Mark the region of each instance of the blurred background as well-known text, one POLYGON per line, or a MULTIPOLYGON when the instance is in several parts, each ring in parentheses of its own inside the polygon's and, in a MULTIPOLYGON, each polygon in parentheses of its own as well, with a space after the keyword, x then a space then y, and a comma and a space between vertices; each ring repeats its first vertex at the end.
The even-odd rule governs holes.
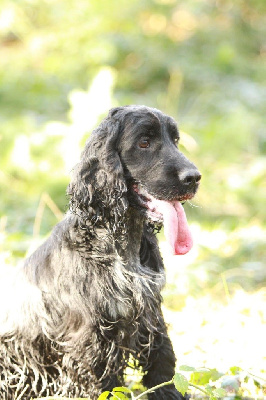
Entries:
POLYGON ((122 0, 110 2, 106 0, 2 0, 0 10, 0 262, 13 265, 18 263, 42 241, 68 208, 65 193, 71 169, 78 160, 80 151, 91 131, 112 106, 141 103, 159 109, 177 119, 181 132, 181 150, 198 166, 203 176, 200 191, 194 200, 185 206, 195 243, 194 249, 186 256, 170 257, 165 250, 164 237, 160 236, 162 250, 167 267, 168 283, 164 292, 165 315, 171 322, 171 332, 179 362, 196 366, 209 364, 224 370, 237 364, 261 374, 266 372, 266 270, 265 266, 266 254, 266 188, 265 183, 266 161, 266 4, 265 0, 122 0))

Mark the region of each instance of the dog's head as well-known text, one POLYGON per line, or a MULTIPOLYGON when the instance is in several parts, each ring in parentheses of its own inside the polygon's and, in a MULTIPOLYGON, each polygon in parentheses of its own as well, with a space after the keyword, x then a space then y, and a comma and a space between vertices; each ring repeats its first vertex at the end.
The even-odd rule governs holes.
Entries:
POLYGON ((195 165, 186 158, 178 149, 179 133, 175 121, 158 110, 139 106, 132 106, 127 109, 123 108, 121 113, 124 113, 124 129, 118 144, 117 145, 121 161, 127 176, 135 183, 134 188, 136 192, 141 194, 146 192, 151 195, 160 200, 171 200, 184 201, 192 198, 195 194, 198 188, 201 176, 195 165))
MULTIPOLYGON (((138 209, 140 213, 155 223, 159 223, 163 221, 165 225, 170 225, 169 232, 173 230, 173 225, 185 218, 180 203, 192 198, 195 194, 198 188, 201 176, 195 165, 186 158, 178 149, 179 134, 175 121, 158 110, 142 106, 127 106, 111 109, 108 116, 92 134, 87 143, 80 162, 75 170, 74 176, 68 191, 72 199, 72 209, 77 208, 85 214, 90 210, 96 210, 96 218, 109 218, 117 224, 122 221, 126 211, 131 206, 138 209)), ((181 253, 187 251, 178 249, 174 243, 175 253, 181 253)), ((186 230, 186 223, 179 230, 186 230)), ((189 247, 188 242, 184 247, 189 247)))

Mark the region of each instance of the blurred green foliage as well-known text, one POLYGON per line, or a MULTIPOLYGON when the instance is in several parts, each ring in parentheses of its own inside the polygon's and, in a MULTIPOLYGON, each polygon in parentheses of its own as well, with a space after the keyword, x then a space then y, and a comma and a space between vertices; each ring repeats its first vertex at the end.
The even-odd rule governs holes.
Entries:
POLYGON ((265 283, 265 208, 266 90, 266 2, 262 0, 138 0, 110 2, 106 0, 2 0, 0 15, 0 188, 1 246, 6 258, 13 262, 24 255, 32 239, 33 227, 39 226, 35 236, 45 236, 57 221, 56 213, 48 206, 39 217, 37 211, 42 193, 47 192, 51 200, 64 212, 67 202, 65 191, 71 166, 89 133, 109 107, 134 103, 157 107, 177 119, 182 133, 181 149, 197 164, 203 175, 202 187, 193 203, 199 207, 186 207, 189 220, 199 224, 202 230, 210 235, 200 246, 199 256, 190 268, 192 287, 200 291, 208 284, 217 286, 222 272, 230 280, 247 289, 259 288, 265 283), (223 232, 226 237, 215 250, 210 244, 217 232, 223 232), (199 280, 200 270, 204 268, 203 281, 199 280))

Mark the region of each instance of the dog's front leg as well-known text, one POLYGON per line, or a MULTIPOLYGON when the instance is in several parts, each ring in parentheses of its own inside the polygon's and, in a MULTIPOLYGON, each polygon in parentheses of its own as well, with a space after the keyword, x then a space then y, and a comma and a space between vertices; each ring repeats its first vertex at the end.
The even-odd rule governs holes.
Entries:
MULTIPOLYGON (((172 345, 170 340, 166 332, 166 328, 164 327, 164 333, 156 333, 153 344, 152 348, 149 354, 147 366, 143 366, 145 373, 143 380, 144 385, 148 388, 151 388, 161 383, 170 381, 173 377, 175 373, 175 357, 172 345)), ((149 400, 186 400, 175 388, 173 384, 157 389, 148 395, 149 400)))
POLYGON ((121 386, 121 383, 118 378, 119 374, 115 373, 111 373, 105 374, 106 364, 105 362, 101 362, 96 365, 95 364, 92 373, 92 375, 88 381, 89 387, 88 392, 89 390, 90 399, 92 400, 96 400, 101 393, 105 391, 112 391, 113 387, 121 386), (94 383, 94 386, 91 384, 94 383))

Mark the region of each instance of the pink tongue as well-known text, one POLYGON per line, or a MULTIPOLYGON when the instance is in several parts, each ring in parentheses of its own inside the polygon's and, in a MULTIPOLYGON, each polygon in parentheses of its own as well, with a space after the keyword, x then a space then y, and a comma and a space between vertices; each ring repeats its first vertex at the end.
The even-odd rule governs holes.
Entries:
POLYGON ((165 236, 173 251, 173 255, 181 255, 185 254, 192 248, 193 242, 191 234, 188 226, 185 212, 180 202, 176 201, 171 202, 153 199, 152 203, 156 208, 163 216, 164 222, 164 228, 165 236))

